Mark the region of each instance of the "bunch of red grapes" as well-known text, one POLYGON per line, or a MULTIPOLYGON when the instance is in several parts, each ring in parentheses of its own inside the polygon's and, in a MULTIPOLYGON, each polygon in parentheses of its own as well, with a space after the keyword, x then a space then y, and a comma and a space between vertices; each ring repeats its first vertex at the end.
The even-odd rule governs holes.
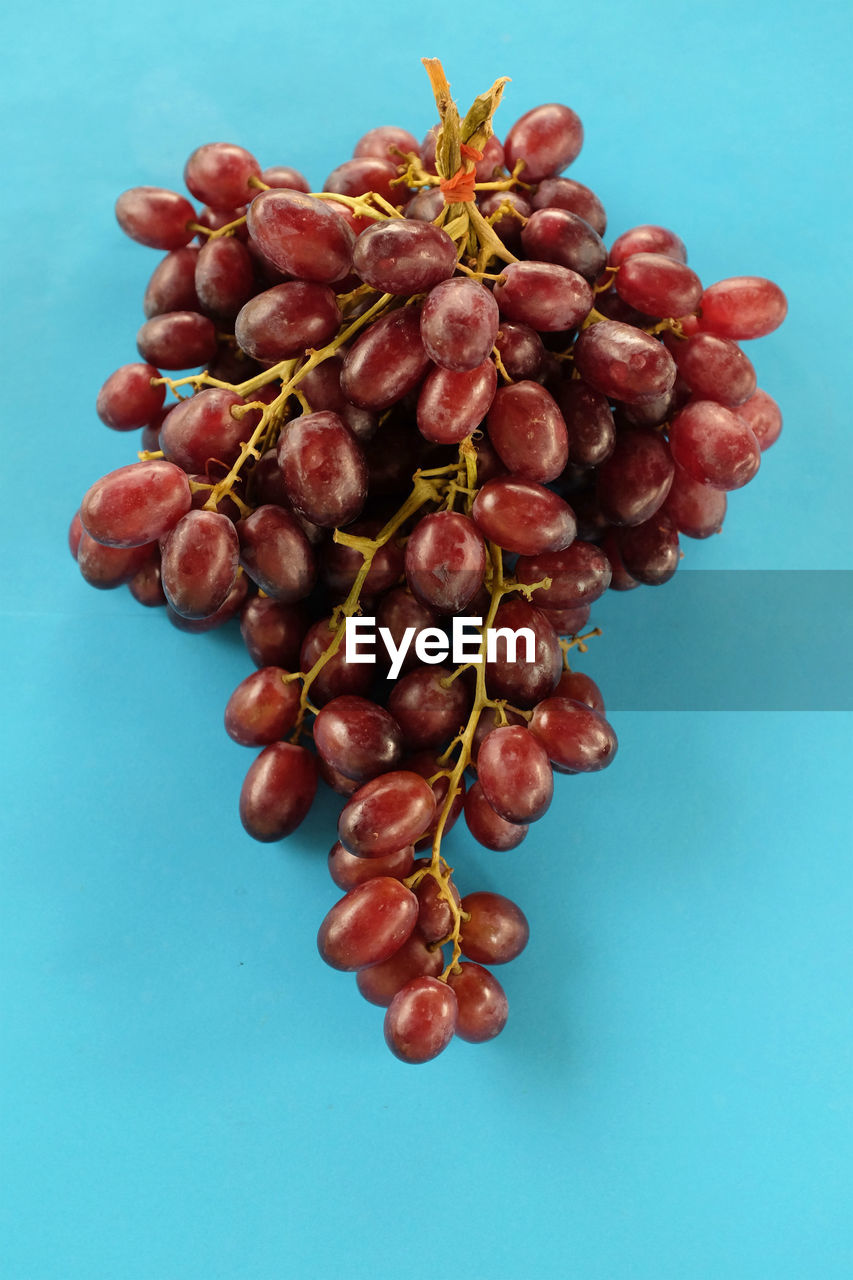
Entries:
POLYGON ((234 741, 259 749, 239 798, 242 823, 258 841, 280 841, 305 819, 321 779, 345 799, 328 870, 343 894, 322 923, 317 944, 330 966, 355 973, 365 999, 387 1008, 384 1033, 392 1051, 405 1062, 424 1062, 442 1051, 454 1035, 480 1042, 498 1035, 507 1018, 507 997, 490 968, 516 958, 528 940, 528 923, 518 905, 493 891, 459 895, 441 843, 461 813, 476 841, 496 852, 516 848, 551 803, 554 774, 597 771, 611 762, 617 746, 597 684, 567 663, 602 592, 667 582, 680 562, 679 534, 704 539, 723 525, 727 492, 747 484, 781 429, 781 415, 738 342, 772 332, 786 315, 783 292, 766 278, 738 277, 703 287, 677 234, 659 226, 636 226, 605 248, 605 210, 593 190, 560 174, 582 149, 582 122, 568 106, 548 104, 523 114, 500 143, 491 128, 502 80, 460 119, 438 63, 427 64, 442 119, 421 144, 401 127, 371 129, 317 192, 291 167, 262 168, 242 146, 213 142, 190 155, 183 177, 200 210, 178 192, 145 186, 126 191, 115 205, 119 225, 133 240, 165 252, 146 287, 137 361, 114 371, 98 394, 97 413, 113 430, 142 432, 140 459, 96 481, 71 526, 71 547, 85 580, 100 589, 125 584, 143 605, 163 605, 176 627, 202 633, 237 617, 254 670, 227 702, 224 725, 234 741), (345 627, 356 614, 374 618, 398 660, 347 661, 345 627), (456 618, 483 620, 470 660, 455 667, 441 660, 456 618), (488 629, 531 630, 534 660, 503 638, 487 653, 488 629))

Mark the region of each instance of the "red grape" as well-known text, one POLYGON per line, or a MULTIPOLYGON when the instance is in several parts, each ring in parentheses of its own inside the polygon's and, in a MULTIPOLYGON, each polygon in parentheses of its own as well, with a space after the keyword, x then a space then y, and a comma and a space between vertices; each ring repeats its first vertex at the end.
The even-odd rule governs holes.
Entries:
POLYGON ((252 673, 239 684, 230 697, 225 710, 225 730, 235 742, 245 746, 264 746, 281 740, 295 723, 300 703, 299 682, 285 680, 289 672, 278 666, 266 666, 252 673))
POLYGON ((670 427, 670 446, 674 460, 697 481, 725 491, 741 488, 754 477, 760 466, 760 446, 747 422, 731 410, 711 401, 696 400, 690 403, 676 415, 670 427))
POLYGON ((703 330, 721 337, 739 340, 765 336, 779 327, 787 313, 787 299, 781 289, 770 280, 759 277, 735 277, 718 282, 705 290, 701 298, 701 324, 703 330))
POLYGON ((560 497, 538 483, 509 477, 500 477, 485 483, 479 491, 472 508, 473 519, 483 535, 508 551, 526 555, 563 550, 574 540, 576 526, 572 510, 560 497))
POLYGON ((598 771, 610 764, 617 751, 617 738, 611 726, 604 717, 585 704, 562 697, 551 697, 539 703, 535 708, 529 724, 529 732, 541 742, 552 764, 559 770, 572 773, 598 771))
MULTIPOLYGON (((414 860, 414 851, 411 845, 383 857, 367 859, 352 854, 338 841, 331 849, 328 859, 329 871, 332 879, 336 885, 346 891, 378 876, 389 876, 399 879, 406 877, 412 872, 414 860)), ((321 775, 325 772, 321 762, 321 775)), ((357 789, 358 784, 354 782, 353 787, 357 789)))
POLYGON ((494 729, 481 743, 477 761, 478 776, 485 798, 498 815, 508 822, 528 824, 541 818, 549 807, 553 793, 553 776, 546 751, 525 726, 507 725, 494 729))
POLYGON ((486 555, 484 542, 473 520, 457 512, 445 511, 424 516, 411 535, 406 548, 405 571, 409 587, 422 602, 439 612, 458 613, 469 603, 482 583, 486 564, 486 555))
POLYGON ((524 182, 535 183, 558 173, 572 163, 579 153, 583 143, 583 126, 577 115, 570 107, 553 103, 536 107, 521 116, 507 133, 504 143, 505 164, 511 172, 519 160, 525 161, 520 175, 524 182))
POLYGON ((257 841, 268 842, 280 840, 293 832, 303 821, 310 809, 316 791, 318 778, 317 758, 303 747, 283 742, 276 742, 264 748, 252 764, 245 778, 240 797, 240 818, 247 832, 257 841))
POLYGON ((462 901, 462 909, 471 916, 462 926, 462 953, 469 959, 482 964, 495 964, 506 963, 516 958, 524 950, 529 938, 529 924, 521 909, 512 901, 504 896, 492 892, 481 891, 465 895, 462 901))
POLYGON ((151 380, 160 378, 159 371, 149 363, 134 363, 122 366, 110 375, 98 393, 96 409, 99 418, 107 425, 116 430, 124 431, 142 428, 154 418, 163 406, 166 389, 164 385, 152 386, 151 380))
POLYGON ((574 347, 575 367, 585 381, 609 397, 631 403, 651 399, 670 390, 675 382, 676 366, 666 347, 654 337, 630 325, 618 321, 606 320, 591 325, 580 334, 574 347))
POLYGON ((345 695, 330 700, 319 712, 313 725, 313 736, 319 755, 337 771, 349 778, 364 782, 395 768, 401 760, 403 747, 403 733, 394 716, 375 703, 359 696, 345 695))
POLYGON ((184 180, 188 188, 195 197, 215 209, 232 210, 247 203, 252 197, 256 189, 250 185, 250 179, 260 177, 260 166, 254 157, 242 147, 230 143, 218 142, 202 145, 193 151, 186 163, 184 170, 184 180))
POLYGON ((452 276, 456 268, 457 256, 455 243, 445 231, 431 223, 397 219, 388 219, 368 227, 357 239, 353 252, 353 268, 361 279, 379 292, 407 296, 428 291, 452 276))
POLYGON ((495 284, 494 295, 502 315, 511 321, 527 324, 539 332, 565 331, 575 328, 587 315, 593 304, 593 293, 587 281, 574 271, 553 263, 528 261, 513 263, 504 268, 501 279, 495 284))
POLYGON ((386 961, 359 970, 356 977, 357 986, 363 997, 373 1004, 387 1008, 398 991, 414 978, 425 976, 437 978, 444 968, 443 954, 439 948, 431 948, 417 927, 403 945, 386 961))
POLYGON ((251 203, 247 216, 250 235, 270 262, 280 270, 306 281, 321 283, 330 283, 343 278, 351 271, 354 234, 343 218, 326 206, 326 202, 300 192, 273 189, 260 194, 251 203))
POLYGON ((463 961, 458 965, 458 972, 452 969, 447 980, 457 999, 456 1035, 461 1039, 474 1043, 481 1043, 496 1037, 504 1028, 508 1015, 508 1001, 502 986, 490 971, 475 962, 463 961))
POLYGON ((459 372, 476 369, 489 355, 495 342, 499 325, 499 309, 491 292, 476 281, 462 277, 457 277, 434 286, 422 307, 420 326, 422 340, 428 356, 442 368, 459 372))
POLYGON ((429 826, 435 812, 435 797, 427 782, 417 774, 406 770, 396 770, 377 777, 360 788, 344 808, 339 818, 338 831, 340 840, 349 851, 363 857, 383 856, 417 840, 429 826))
POLYGON ((144 186, 127 190, 118 197, 115 207, 116 217, 122 230, 132 239, 149 247, 165 250, 174 250, 187 245, 195 234, 190 225, 195 219, 195 211, 188 200, 177 193, 157 187, 144 186))
POLYGON ((388 876, 378 876, 365 881, 349 891, 328 912, 319 929, 317 941, 321 956, 331 967, 345 971, 355 971, 387 960, 403 945, 411 934, 417 921, 418 906, 416 896, 398 880, 388 876))
POLYGON ((189 619, 205 618, 213 614, 223 605, 233 586, 239 568, 239 543, 234 524, 225 516, 212 511, 192 510, 183 516, 162 542, 162 583, 168 602, 176 612, 189 619))
POLYGON ((421 976, 410 981, 396 993, 387 1011, 384 1026, 386 1042, 395 1056, 406 1063, 417 1064, 433 1059, 446 1048, 453 1036, 456 1024, 457 1008, 456 997, 448 985, 431 976, 421 976))
POLYGON ((556 402, 546 389, 533 381, 523 381, 498 389, 487 418, 489 437, 503 463, 515 475, 544 484, 557 478, 565 468, 568 457, 568 440, 565 422, 556 402))
POLYGON ((495 811, 486 798, 481 782, 477 781, 468 790, 465 797, 464 808, 466 823, 473 837, 483 846, 495 851, 507 851, 517 847, 527 835, 528 828, 526 824, 508 822, 495 811))
POLYGON ((324 527, 338 527, 349 524, 361 511, 367 495, 367 467, 361 447, 339 417, 332 412, 325 411, 300 416, 287 425, 280 438, 278 457, 288 497, 296 510, 314 523, 324 527))
POLYGON ((173 528, 191 508, 191 492, 186 474, 172 463, 164 460, 150 460, 121 467, 98 480, 87 492, 81 504, 80 517, 85 530, 99 542, 112 547, 135 547, 155 541, 173 528))

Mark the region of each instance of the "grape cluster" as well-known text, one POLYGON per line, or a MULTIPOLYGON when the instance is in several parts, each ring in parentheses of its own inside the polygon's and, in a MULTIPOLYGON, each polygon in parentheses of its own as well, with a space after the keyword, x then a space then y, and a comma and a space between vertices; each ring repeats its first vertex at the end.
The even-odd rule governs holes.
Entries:
POLYGON ((254 670, 237 686, 225 710, 225 728, 234 741, 257 750, 239 796, 242 825, 258 841, 280 841, 304 821, 321 779, 344 799, 328 870, 343 895, 319 927, 318 950, 331 967, 354 973, 364 998, 387 1009, 384 1034, 404 1062, 426 1062, 457 1036, 479 1042, 499 1034, 507 1018, 507 998, 491 967, 516 958, 528 940, 528 923, 518 905, 493 891, 460 895, 441 842, 461 814, 475 839, 492 851, 514 850, 550 805, 555 774, 600 771, 618 746, 596 683, 567 662, 603 592, 666 582, 680 562, 679 534, 702 539, 721 528, 728 492, 749 482, 782 423, 738 341, 771 332, 785 317, 785 295, 765 278, 740 277, 703 287, 677 234, 659 226, 636 226, 605 247, 606 212, 593 190, 561 174, 582 148, 582 123, 570 108, 550 103, 523 114, 500 143, 491 128, 503 80, 460 118, 438 63, 428 63, 441 121, 421 143, 401 127, 371 129, 318 192, 292 167, 262 167, 243 147, 217 142, 196 149, 183 173, 191 197, 149 186, 126 191, 115 205, 120 227, 136 241, 165 252, 146 287, 137 361, 114 371, 97 396, 97 415, 115 431, 142 431, 139 460, 100 479, 88 490, 71 525, 71 548, 85 580, 102 589, 126 584, 142 605, 163 605, 176 627, 201 633, 237 617, 254 670), (347 660, 344 625, 356 615, 373 617, 399 656, 394 669, 347 660), (455 668, 436 657, 458 616, 482 619, 477 657, 455 668), (489 652, 485 635, 493 628, 530 629, 533 661, 501 637, 489 652))

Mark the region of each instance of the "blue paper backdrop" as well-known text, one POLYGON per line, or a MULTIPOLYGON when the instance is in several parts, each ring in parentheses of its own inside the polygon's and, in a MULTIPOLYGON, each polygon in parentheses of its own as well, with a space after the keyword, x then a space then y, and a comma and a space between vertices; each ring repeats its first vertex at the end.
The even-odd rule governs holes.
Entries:
MULTIPOLYGON (((440 54, 463 104, 500 74, 511 75, 498 130, 538 101, 567 100, 584 118, 588 142, 572 172, 603 195, 613 234, 645 220, 678 228, 705 280, 752 272, 779 280, 792 304, 785 328, 752 349, 760 380, 782 403, 787 426, 753 486, 733 496, 724 536, 685 548, 693 569, 850 569, 850 19, 845 5, 776 3, 527 5, 282 4, 92 3, 83 8, 41 0, 8 14, 3 50, 4 466, 2 801, 0 1271, 6 1280, 264 1280, 282 1277, 576 1277, 580 1280, 841 1280, 851 1275, 851 716, 836 711, 614 713, 622 750, 612 770, 594 778, 561 779, 554 808, 515 855, 486 854, 459 832, 450 843, 464 888, 491 887, 519 899, 533 924, 528 952, 504 974, 513 1012, 505 1035, 484 1048, 457 1044, 428 1068, 406 1069, 384 1050, 380 1013, 315 957, 314 931, 335 895, 324 866, 333 825, 331 806, 282 847, 258 847, 241 833, 235 803, 248 757, 222 733, 222 704, 249 666, 234 636, 185 637, 120 593, 95 593, 81 583, 63 545, 68 520, 89 482, 132 457, 132 442, 99 426, 92 400, 106 373, 133 356, 142 289, 156 257, 119 236, 111 211, 116 192, 139 183, 174 185, 193 146, 220 137, 244 143, 265 163, 293 163, 319 183, 368 127, 393 120, 422 133, 434 119, 420 56, 440 54)), ((607 632, 583 662, 591 674, 611 667, 662 684, 664 597, 646 588, 601 608, 607 632)), ((777 622, 799 637, 803 665, 823 624, 792 595, 777 622)), ((702 604, 679 622, 685 647, 701 642, 702 604)), ((822 633, 820 668, 850 659, 822 633)), ((749 648, 749 618, 731 617, 749 648)))

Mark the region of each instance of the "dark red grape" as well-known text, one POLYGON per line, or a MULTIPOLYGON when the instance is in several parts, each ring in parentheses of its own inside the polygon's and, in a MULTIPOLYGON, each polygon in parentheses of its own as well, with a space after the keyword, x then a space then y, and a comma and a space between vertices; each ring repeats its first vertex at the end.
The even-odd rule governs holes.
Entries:
POLYGON ((301 281, 293 281, 278 285, 255 296, 245 303, 235 320, 235 336, 242 350, 252 358, 264 363, 273 363, 300 355, 308 348, 321 348, 335 336, 340 323, 340 314, 334 292, 326 285, 301 281))
POLYGON ((525 221, 533 211, 529 200, 518 191, 509 190, 483 193, 478 196, 478 206, 482 215, 490 222, 495 233, 505 246, 514 253, 522 248, 522 230, 525 221), (498 212, 503 206, 503 212, 498 212))
POLYGON ((278 165, 269 167, 263 170, 261 174, 261 181, 271 188, 281 188, 310 194, 311 187, 307 179, 301 172, 289 166, 278 165))
POLYGON ((349 851, 363 857, 383 856, 416 841, 429 826, 435 812, 435 797, 427 782, 417 774, 406 770, 396 770, 375 778, 361 787, 343 809, 338 822, 339 839, 349 851))
POLYGON ((738 416, 747 423, 758 441, 762 452, 771 446, 779 437, 782 427, 782 417, 780 408, 774 399, 761 389, 757 389, 746 401, 738 406, 738 416))
POLYGON ((378 415, 350 404, 344 395, 341 385, 344 355, 339 351, 308 372, 300 381, 300 390, 309 403, 312 411, 330 411, 336 413, 359 441, 366 441, 375 434, 379 423, 378 415))
POLYGON ((528 832, 528 825, 521 823, 512 823, 507 821, 494 810, 487 800, 481 782, 477 781, 469 788, 465 797, 464 808, 466 823, 471 834, 481 845, 495 851, 507 851, 517 847, 524 839, 528 832))
POLYGON ((147 320, 137 332, 137 348, 143 359, 161 369, 172 371, 199 367, 213 361, 217 348, 216 330, 212 321, 207 317, 191 311, 177 311, 157 315, 147 320))
POLYGON ((397 166, 392 160, 374 156, 365 156, 342 162, 327 178, 323 187, 324 191, 353 197, 357 197, 373 191, 392 204, 403 203, 409 193, 404 187, 391 185, 397 176, 397 166))
POLYGON ((418 141, 410 132, 402 128, 388 125, 375 127, 363 135, 356 144, 353 153, 355 159, 367 156, 377 157, 397 163, 401 153, 405 155, 411 152, 417 153, 419 149, 418 141))
POLYGON ((528 325, 502 320, 495 344, 499 355, 507 373, 514 381, 537 378, 544 364, 546 352, 539 334, 528 325))
POLYGON ((568 436, 570 461, 577 466, 586 467, 599 466, 613 450, 615 438, 613 415, 606 395, 588 385, 580 378, 562 381, 555 396, 565 422, 568 436))
POLYGON ((265 746, 281 740, 294 726, 300 705, 300 687, 297 681, 287 681, 288 672, 279 666, 267 666, 255 671, 238 684, 227 703, 224 717, 226 733, 236 742, 245 746, 265 746))
POLYGON ((453 738, 463 725, 470 709, 471 698, 464 681, 458 677, 446 686, 442 683, 452 674, 448 668, 441 666, 416 668, 395 682, 388 699, 388 708, 400 726, 406 747, 410 750, 419 751, 429 747, 436 747, 453 738))
POLYGON ((490 971, 475 962, 463 961, 458 965, 458 972, 452 970, 447 980, 457 999, 456 1035, 461 1039, 473 1043, 480 1043, 490 1040, 499 1034, 505 1025, 508 1017, 508 1001, 502 986, 490 971))
POLYGON ((704 539, 721 530, 727 507, 727 500, 724 492, 695 480, 680 467, 676 467, 671 490, 659 511, 672 521, 679 532, 693 538, 704 539))
POLYGON ((260 177, 261 170, 257 160, 244 148, 231 143, 217 142, 201 145, 189 156, 184 169, 184 180, 187 187, 195 197, 215 209, 232 210, 251 201, 256 189, 250 185, 250 179, 260 177))
POLYGON ((438 367, 429 372, 422 385, 417 406, 417 424, 422 435, 429 441, 444 444, 457 444, 477 429, 493 402, 497 386, 497 370, 491 359, 486 358, 481 365, 472 370, 457 372, 438 367))
POLYGON ((675 416, 670 427, 670 446, 674 460, 697 481, 725 491, 740 488, 753 478, 760 466, 760 446, 747 422, 731 410, 711 401, 696 400, 691 402, 675 416))
POLYGON ((524 950, 529 938, 529 924, 521 909, 510 899, 492 892, 481 891, 465 895, 462 901, 462 909, 471 916, 462 926, 462 952, 467 958, 482 964, 497 964, 510 962, 524 950))
POLYGON ((323 411, 304 415, 288 423, 282 433, 278 449, 278 459, 288 497, 296 510, 314 523, 324 527, 338 527, 349 524, 361 511, 367 495, 367 467, 361 448, 341 419, 333 412, 323 411))
POLYGON ((345 971, 354 971, 386 961, 404 944, 414 929, 417 919, 418 906, 416 896, 396 878, 378 875, 349 890, 328 912, 319 929, 317 942, 320 955, 333 968, 345 971))
POLYGON ((194 235, 190 225, 195 219, 195 211, 189 201, 178 193, 157 187, 143 186, 127 190, 118 197, 115 206, 115 214, 121 228, 130 238, 149 247, 165 250, 174 250, 187 245, 194 235))
POLYGON ((534 183, 558 174, 575 160, 582 147, 584 135, 581 121, 573 109, 561 104, 551 103, 536 107, 522 115, 513 125, 507 134, 504 143, 505 165, 511 172, 519 160, 525 161, 520 175, 523 182, 534 183))
POLYGON ((591 189, 571 178, 545 178, 539 185, 532 199, 533 210, 549 208, 565 209, 579 216, 592 226, 599 236, 604 236, 607 224, 605 209, 598 197, 591 189))
POLYGON ((545 388, 533 381, 523 381, 499 389, 496 393, 487 420, 489 437, 502 461, 513 475, 545 484, 557 478, 565 468, 568 457, 568 438, 565 423, 557 403, 545 388))
MULTIPOLYGON (((329 872, 334 883, 340 888, 347 891, 368 880, 380 876, 390 876, 401 880, 412 872, 414 860, 414 852, 411 845, 383 857, 367 859, 352 854, 338 841, 331 849, 328 859, 329 872)), ((321 761, 321 774, 323 774, 323 765, 321 761)))
POLYGON ((579 274, 557 264, 530 261, 510 264, 503 268, 501 280, 495 284, 494 295, 502 315, 511 321, 527 324, 539 332, 555 332, 573 329, 586 317, 593 304, 593 293, 588 283, 579 274))
POLYGON ((380 410, 390 407, 418 385, 426 373, 430 362, 421 340, 419 308, 409 305, 374 322, 367 331, 360 335, 345 357, 340 383, 347 399, 361 408, 380 410))
POLYGON ((620 266, 630 257, 639 253, 647 253, 664 254, 679 262, 687 263, 687 252, 683 242, 674 232, 662 227, 651 225, 640 225, 629 230, 616 239, 611 247, 608 259, 610 266, 620 266))
POLYGON ((387 1010, 384 1027, 386 1043, 396 1057, 407 1063, 417 1064, 432 1060, 446 1048, 453 1036, 456 1024, 457 1004, 453 991, 436 977, 422 976, 410 981, 397 992, 387 1010))
POLYGON ((206 617, 198 619, 189 619, 178 613, 167 603, 166 615, 171 624, 180 630, 192 634, 201 634, 221 627, 238 615, 245 602, 248 592, 248 578, 242 573, 237 576, 225 601, 217 611, 206 617))
POLYGON ((356 979, 358 988, 363 997, 373 1004, 387 1008, 398 991, 414 978, 425 976, 437 978, 444 968, 443 954, 439 948, 431 948, 417 927, 403 945, 387 961, 359 970, 356 979))
POLYGON ((200 307, 206 313, 218 319, 232 321, 252 296, 255 289, 254 273, 250 254, 244 244, 234 237, 226 237, 208 241, 199 252, 195 267, 195 285, 200 307))
POLYGON ((420 326, 423 343, 428 356, 443 368, 458 372, 476 369, 488 357, 494 345, 499 325, 499 310, 492 293, 482 285, 471 279, 456 277, 439 284, 431 290, 422 308, 420 326))
POLYGON ((455 243, 444 230, 430 223, 394 218, 375 223, 358 237, 353 252, 353 268, 363 281, 379 292, 409 296, 427 291, 452 276, 456 268, 457 256, 455 243))
POLYGON ((303 599, 310 593, 316 578, 316 562, 309 542, 293 514, 279 507, 264 504, 237 525, 241 549, 240 560, 247 573, 267 595, 288 604, 303 599))
POLYGON ((159 371, 149 363, 133 363, 122 366, 109 376, 97 395, 96 410, 99 418, 107 425, 116 430, 124 431, 142 428, 154 418, 163 406, 166 389, 164 385, 152 386, 151 380, 160 378, 159 371))
POLYGON ((159 263, 150 277, 143 299, 143 311, 147 319, 168 312, 199 311, 200 305, 195 286, 195 271, 199 250, 191 246, 185 246, 168 253, 159 263))
POLYGON ((670 390, 675 382, 676 366, 665 346, 655 338, 639 329, 617 321, 605 320, 591 325, 580 334, 574 347, 575 367, 585 381, 611 398, 631 403, 653 398, 670 390))
POLYGON ((618 434, 614 450, 598 470, 597 494, 601 511, 612 523, 628 525, 640 524, 651 517, 661 506, 669 491, 674 473, 674 464, 665 440, 657 432, 639 428, 625 428, 618 434))
POLYGON ((541 208, 533 212, 521 232, 521 241, 526 255, 533 260, 558 264, 575 272, 591 283, 595 282, 605 265, 607 258, 607 251, 599 234, 581 217, 565 209, 553 208, 541 208))
POLYGON ((250 235, 270 262, 280 270, 306 281, 321 283, 331 283, 349 274, 352 266, 352 253, 355 237, 346 221, 323 201, 309 195, 289 190, 273 190, 260 193, 251 203, 247 216, 250 235))
POLYGON ((241 452, 241 444, 249 439, 259 419, 257 411, 241 416, 235 416, 231 410, 245 404, 244 400, 234 392, 219 388, 206 388, 180 402, 166 415, 160 433, 159 444, 166 458, 191 474, 202 474, 207 471, 208 463, 214 461, 229 467, 235 462, 241 452))
POLYGON ((696 399, 712 400, 728 407, 741 406, 756 390, 756 375, 752 363, 743 351, 732 341, 707 333, 699 333, 683 341, 676 341, 671 348, 679 373, 696 399))
POLYGON ((564 551, 520 557, 516 565, 515 576, 519 582, 530 585, 548 577, 552 579, 550 587, 537 589, 532 600, 539 608, 558 609, 573 609, 590 604, 601 597, 610 585, 611 569, 606 556, 600 548, 589 542, 576 540, 564 551))
POLYGON ((483 740, 478 755, 477 766, 478 776, 485 798, 498 815, 508 822, 526 824, 537 820, 543 816, 550 804, 553 793, 553 774, 544 748, 525 726, 507 725, 495 729, 483 740))
POLYGON ((294 604, 286 604, 270 598, 254 596, 247 601, 242 611, 240 624, 242 636, 251 660, 259 667, 280 666, 288 670, 298 669, 301 644, 309 624, 302 607, 294 604))
POLYGON ((559 682, 554 692, 554 696, 567 698, 584 704, 603 715, 605 711, 605 702, 599 686, 585 673, 567 669, 563 673, 559 682))
POLYGON ((526 555, 562 550, 573 541, 576 528, 572 509, 557 495, 535 482, 507 477, 499 477, 482 485, 472 508, 473 519, 483 535, 508 551, 526 555))
POLYGON ((556 635, 545 613, 523 600, 509 597, 498 607, 494 622, 495 658, 486 662, 486 682, 491 697, 506 698, 519 707, 529 707, 550 693, 558 681, 562 667, 562 652, 556 635), (526 627, 534 634, 533 661, 526 661, 527 652, 524 636, 519 637, 514 660, 510 656, 512 652, 505 637, 500 635, 501 627, 514 631, 526 627))
POLYGON ((127 584, 132 595, 139 603, 146 607, 161 607, 167 605, 166 597, 162 587, 160 555, 159 551, 152 551, 151 556, 139 568, 127 584))
POLYGON ((644 523, 619 530, 618 539, 623 564, 632 577, 642 583, 655 586, 669 581, 677 569, 680 556, 677 530, 674 523, 666 513, 660 510, 644 523))
POLYGON ((617 591, 627 591, 637 588, 640 584, 629 574, 622 561, 618 536, 619 528, 611 527, 604 534, 601 541, 601 545, 610 562, 612 573, 610 589, 617 591))
POLYGON ((777 329, 787 315, 787 299, 781 289, 769 279, 751 276, 730 278, 716 283, 705 290, 701 298, 701 325, 703 330, 721 337, 737 340, 759 338, 777 329))
POLYGON ((318 754, 337 771, 350 778, 365 782, 396 767, 401 760, 403 748, 403 732, 394 716, 375 703, 361 697, 345 695, 331 700, 319 712, 313 725, 313 735, 318 754))
POLYGON ((654 316, 681 316, 695 310, 702 295, 701 280, 692 269, 667 254, 657 253, 635 253, 625 260, 615 278, 615 289, 623 300, 644 314, 654 316))
POLYGON ((82 528, 77 547, 76 558, 82 576, 90 585, 99 589, 112 589, 130 582, 141 568, 147 564, 156 544, 146 544, 128 548, 107 546, 97 541, 82 528))
POLYGON ((191 510, 173 528, 162 542, 162 584, 169 603, 176 612, 190 619, 204 618, 213 614, 223 605, 233 586, 239 566, 239 543, 234 524, 225 516, 211 511, 191 510))
MULTIPOLYGON (((418 928, 427 942, 435 943, 440 942, 451 933, 453 925, 453 912, 449 903, 440 891, 438 882, 433 876, 425 876, 414 890, 419 903, 418 928)), ((457 905, 462 901, 457 890, 451 881, 450 892, 457 905)))
POLYGON ((473 520, 459 513, 444 511, 424 516, 410 536, 405 553, 405 572, 410 589, 422 602, 442 613, 458 613, 469 603, 482 583, 486 564, 486 555, 484 542, 473 520))
MULTIPOLYGON (((345 694, 364 695, 372 684, 373 670, 371 663, 347 663, 345 653, 345 645, 341 645, 318 672, 310 686, 310 698, 315 705, 322 706, 334 698, 345 694)), ((309 672, 333 642, 335 633, 330 626, 330 618, 321 618, 310 627, 306 633, 301 648, 299 663, 300 669, 305 672, 309 672)))
POLYGON ((153 460, 127 465, 107 474, 92 485, 81 502, 80 517, 84 528, 98 542, 111 547, 135 547, 153 542, 172 529, 191 508, 191 494, 187 476, 180 468, 165 460, 153 460))
POLYGON ((250 767, 243 784, 240 799, 240 815, 244 828, 254 839, 264 842, 277 841, 292 833, 307 816, 316 792, 318 777, 317 758, 301 746, 283 742, 276 742, 264 748, 250 767))
POLYGON ((561 771, 575 773, 601 770, 612 762, 617 750, 617 738, 611 726, 605 718, 585 704, 561 697, 551 697, 539 703, 535 708, 528 729, 542 744, 552 764, 561 771))

